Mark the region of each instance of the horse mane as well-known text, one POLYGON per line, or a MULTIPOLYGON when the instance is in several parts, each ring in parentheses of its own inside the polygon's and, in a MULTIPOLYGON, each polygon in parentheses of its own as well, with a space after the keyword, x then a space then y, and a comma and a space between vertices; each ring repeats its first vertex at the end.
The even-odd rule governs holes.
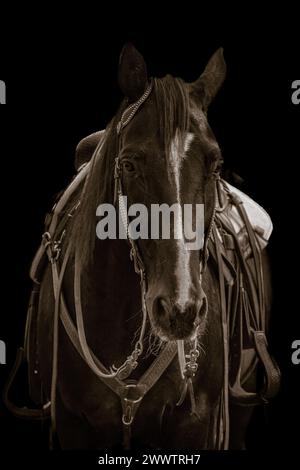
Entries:
MULTIPOLYGON (((71 238, 72 247, 79 251, 82 265, 85 266, 92 262, 96 238, 96 208, 103 203, 113 203, 113 190, 114 180, 113 176, 117 147, 117 137, 116 126, 127 104, 123 102, 118 112, 108 126, 102 140, 97 147, 92 157, 89 172, 80 196, 80 204, 73 220, 71 238)), ((167 154, 175 134, 178 138, 178 143, 183 149, 184 142, 183 137, 189 128, 189 94, 183 80, 168 75, 163 78, 153 80, 154 84, 153 90, 159 121, 160 140, 164 143, 167 154)))
POLYGON ((70 242, 72 247, 81 253, 80 258, 83 266, 87 265, 92 259, 95 244, 96 232, 96 209, 102 202, 113 203, 112 197, 113 189, 113 180, 114 160, 116 156, 117 142, 117 136, 116 127, 120 113, 117 114, 108 125, 102 138, 94 152, 91 158, 89 171, 80 194, 80 204, 72 222, 71 237, 70 242))

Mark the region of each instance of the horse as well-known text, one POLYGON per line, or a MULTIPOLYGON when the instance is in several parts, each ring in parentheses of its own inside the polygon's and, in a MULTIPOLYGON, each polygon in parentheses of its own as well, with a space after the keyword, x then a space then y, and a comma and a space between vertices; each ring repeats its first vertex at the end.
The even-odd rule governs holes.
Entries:
MULTIPOLYGON (((230 406, 228 395, 228 364, 225 323, 222 307, 221 276, 208 249, 210 242, 218 237, 215 226, 217 189, 222 162, 221 151, 207 120, 207 109, 225 80, 226 66, 221 48, 215 53, 198 79, 191 84, 169 75, 163 78, 149 78, 144 58, 130 43, 122 49, 119 64, 118 79, 124 98, 117 112, 105 130, 83 140, 77 148, 77 164, 84 175, 67 201, 63 211, 60 239, 53 242, 48 231, 45 244, 51 261, 44 269, 39 293, 36 341, 38 366, 44 397, 51 402, 52 423, 62 449, 189 449, 243 448, 246 431, 253 408, 230 406), (204 204, 204 243, 200 249, 187 250, 182 240, 171 237, 167 239, 99 239, 96 235, 96 211, 100 203, 111 204, 120 211, 119 196, 127 196, 129 204, 142 203, 148 208, 153 204, 204 204)), ((249 393, 256 391, 256 376, 254 368, 247 379, 249 393)), ((268 269, 263 261, 265 276, 263 283, 267 290, 268 269)), ((216 251, 216 260, 222 256, 216 251)))

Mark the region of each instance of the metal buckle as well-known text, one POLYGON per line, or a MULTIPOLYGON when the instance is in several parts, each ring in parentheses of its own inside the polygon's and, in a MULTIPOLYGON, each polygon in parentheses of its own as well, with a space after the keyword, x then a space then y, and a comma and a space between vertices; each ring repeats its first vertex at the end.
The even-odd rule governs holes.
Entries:
POLYGON ((49 232, 45 232, 42 236, 42 241, 46 249, 52 242, 52 238, 50 233, 49 232))
POLYGON ((118 178, 120 174, 120 162, 119 157, 116 157, 115 160, 114 174, 114 178, 118 178))
POLYGON ((122 421, 124 425, 129 426, 132 424, 134 417, 134 412, 133 414, 134 409, 138 403, 140 403, 143 397, 143 393, 139 385, 135 384, 126 384, 123 388, 122 392, 126 395, 121 397, 124 402, 123 407, 123 412, 122 421))
POLYGON ((58 260, 61 252, 61 247, 63 239, 65 235, 66 230, 63 230, 59 240, 53 240, 52 236, 51 236, 50 232, 45 232, 42 236, 42 241, 44 245, 46 250, 49 250, 48 257, 50 262, 53 264, 58 260))
POLYGON ((133 353, 132 355, 128 357, 124 364, 120 368, 117 373, 117 377, 121 380, 123 380, 129 377, 129 376, 132 372, 137 366, 138 364, 137 360, 138 356, 136 354, 135 356, 137 357, 133 357, 133 353))

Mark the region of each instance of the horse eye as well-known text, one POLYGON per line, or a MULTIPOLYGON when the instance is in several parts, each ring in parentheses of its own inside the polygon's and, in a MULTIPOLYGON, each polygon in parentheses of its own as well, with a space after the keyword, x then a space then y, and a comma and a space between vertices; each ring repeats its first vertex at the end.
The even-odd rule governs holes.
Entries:
POLYGON ((130 162, 129 161, 125 161, 123 164, 123 167, 125 171, 129 173, 134 172, 135 169, 134 165, 130 162))

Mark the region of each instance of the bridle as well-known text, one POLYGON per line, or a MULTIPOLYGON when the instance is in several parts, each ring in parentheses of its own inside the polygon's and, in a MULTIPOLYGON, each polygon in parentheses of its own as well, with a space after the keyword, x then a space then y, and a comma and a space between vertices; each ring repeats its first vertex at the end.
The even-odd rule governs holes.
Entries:
MULTIPOLYGON (((143 350, 143 336, 145 331, 148 315, 146 301, 146 294, 147 284, 146 269, 137 242, 130 235, 128 228, 128 219, 126 209, 124 206, 124 195, 122 181, 122 168, 120 160, 121 148, 121 135, 123 130, 136 114, 139 109, 149 96, 153 87, 152 79, 146 90, 139 100, 127 108, 123 113, 117 127, 117 157, 115 158, 114 177, 114 202, 119 208, 122 223, 126 229, 127 239, 130 245, 130 257, 134 264, 135 271, 140 277, 142 309, 143 315, 143 321, 140 336, 135 346, 134 352, 128 357, 126 361, 117 371, 118 377, 127 378, 137 365, 137 360, 143 350)), ((193 384, 192 380, 196 373, 198 368, 197 360, 200 354, 198 347, 197 336, 194 341, 194 346, 190 349, 187 362, 186 359, 184 340, 177 340, 177 351, 183 384, 180 397, 177 403, 177 407, 182 404, 188 390, 190 395, 192 414, 197 415, 196 403, 194 395, 193 384)), ((200 283, 207 265, 207 261, 209 256, 208 245, 210 239, 212 235, 216 214, 217 196, 217 183, 214 186, 214 192, 213 209, 205 235, 203 247, 200 253, 199 261, 200 265, 200 283)), ((223 423, 225 431, 224 446, 228 446, 228 423, 223 423)), ((215 176, 216 181, 219 181, 219 172, 215 176)))
MULTIPOLYGON (((143 338, 146 327, 146 323, 148 316, 146 301, 147 279, 145 266, 137 242, 131 236, 128 229, 128 218, 124 202, 124 196, 122 180, 122 166, 120 161, 121 147, 121 135, 123 130, 131 121, 137 112, 149 97, 153 88, 153 81, 151 80, 144 93, 139 100, 125 109, 117 125, 117 157, 115 158, 114 175, 114 204, 118 206, 120 213, 122 223, 126 230, 127 239, 130 246, 130 257, 134 264, 135 271, 140 277, 141 295, 143 318, 142 326, 140 336, 135 346, 134 352, 128 357, 126 361, 116 372, 122 375, 125 379, 125 371, 129 375, 137 365, 137 359, 143 351, 143 338)), ((185 379, 187 375, 190 378, 195 375, 197 368, 197 363, 194 359, 199 357, 199 351, 197 348, 197 338, 195 344, 190 353, 191 360, 186 364, 184 349, 184 341, 178 341, 178 354, 182 378, 185 379)), ((205 236, 203 247, 200 253, 200 280, 206 268, 208 257, 208 243, 212 233, 216 210, 216 201, 217 193, 215 188, 214 193, 213 209, 212 213, 205 236)))
MULTIPOLYGON (((131 237, 126 209, 124 205, 124 196, 122 176, 122 167, 120 159, 121 151, 121 139, 123 130, 131 121, 150 95, 153 88, 153 81, 151 80, 144 93, 137 102, 126 108, 117 125, 117 154, 114 167, 114 203, 119 209, 121 221, 126 231, 127 238, 130 248, 130 257, 133 262, 135 271, 140 277, 142 314, 142 324, 139 337, 132 352, 120 367, 112 366, 109 373, 103 371, 103 364, 99 367, 89 350, 84 333, 83 315, 81 311, 79 253, 75 253, 75 281, 74 286, 76 315, 78 330, 78 336, 85 361, 101 380, 108 381, 118 380, 123 381, 129 377, 138 364, 138 360, 143 351, 143 342, 148 314, 146 301, 147 281, 146 269, 137 241, 131 237)), ((197 361, 200 354, 197 337, 196 337, 187 357, 183 340, 168 343, 164 349, 137 385, 127 385, 127 390, 132 391, 142 383, 143 395, 150 389, 166 369, 177 354, 183 383, 177 406, 182 404, 188 391, 190 395, 192 414, 197 415, 197 411, 192 380, 198 369, 197 361)), ((204 240, 203 248, 200 253, 200 280, 207 266, 208 252, 208 245, 213 229, 215 219, 217 191, 215 186, 214 193, 213 209, 204 240)), ((129 402, 125 400, 125 412, 122 419, 124 427, 124 440, 128 446, 129 439, 129 428, 142 398, 140 394, 137 399, 131 401, 130 418, 126 410, 129 402)), ((124 403, 122 399, 123 410, 124 412, 124 403)))

